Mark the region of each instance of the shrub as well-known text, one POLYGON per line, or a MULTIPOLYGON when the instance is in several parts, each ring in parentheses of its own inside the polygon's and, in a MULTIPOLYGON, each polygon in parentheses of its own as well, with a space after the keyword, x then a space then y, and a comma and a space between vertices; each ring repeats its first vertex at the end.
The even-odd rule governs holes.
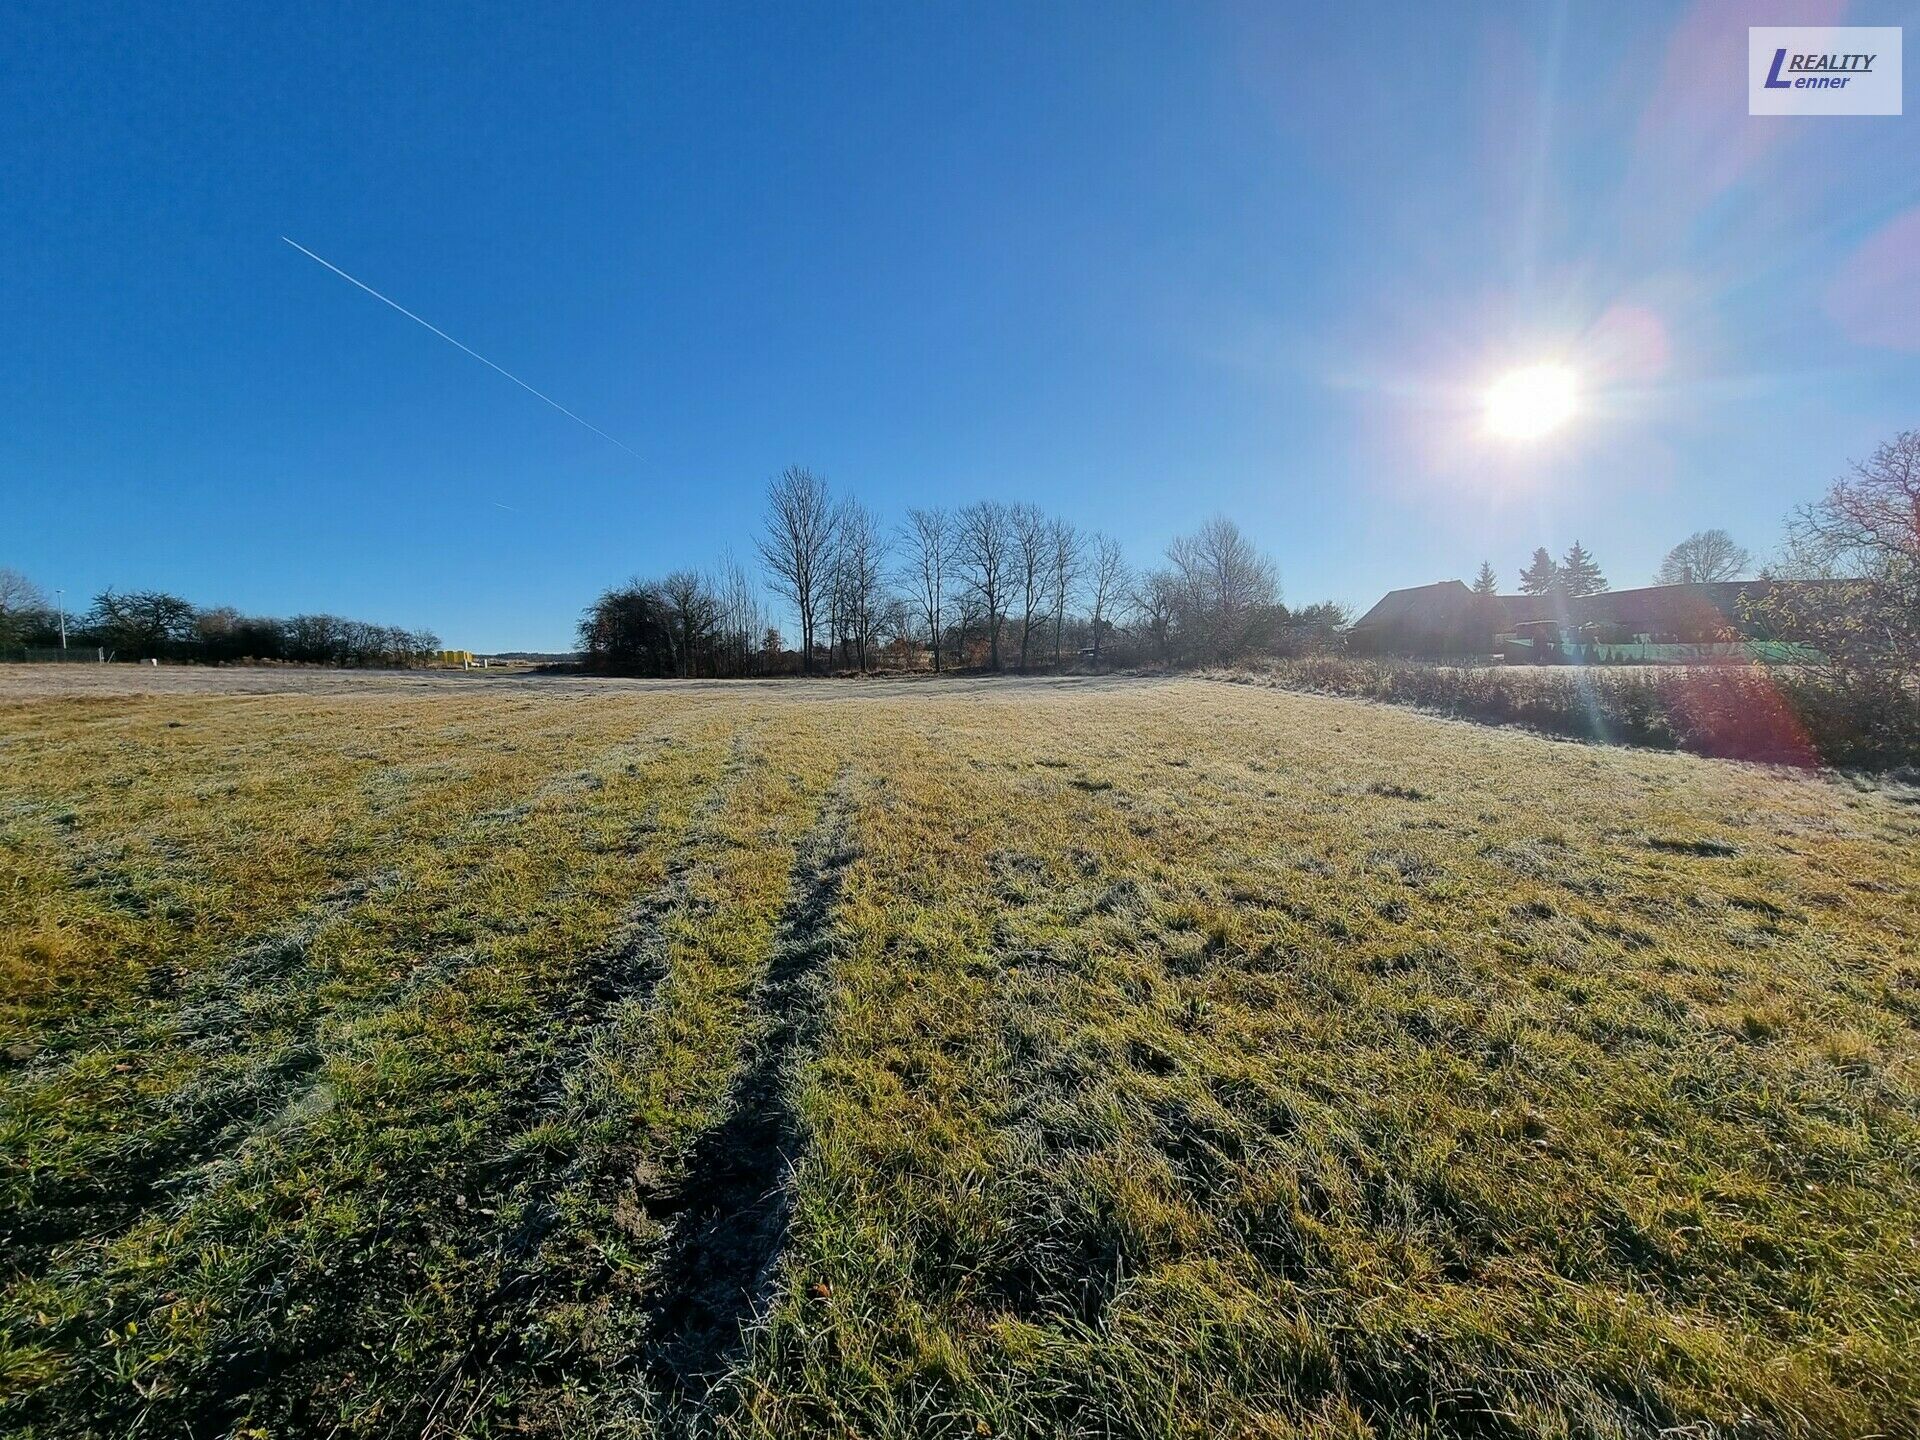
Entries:
POLYGON ((1836 686, 1821 671, 1734 666, 1613 669, 1449 666, 1426 662, 1317 654, 1227 673, 1226 678, 1283 688, 1371 699, 1488 723, 1522 725, 1550 734, 1768 762, 1889 769, 1920 760, 1920 694, 1892 677, 1883 684, 1836 686))

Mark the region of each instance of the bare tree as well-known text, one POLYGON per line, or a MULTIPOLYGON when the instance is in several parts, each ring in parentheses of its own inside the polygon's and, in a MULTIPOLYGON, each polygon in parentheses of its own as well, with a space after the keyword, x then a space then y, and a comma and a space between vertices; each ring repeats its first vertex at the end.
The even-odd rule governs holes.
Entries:
POLYGON ((709 585, 718 611, 718 642, 727 669, 733 674, 746 675, 754 670, 768 624, 759 589, 745 568, 729 552, 723 556, 718 572, 709 585))
POLYGON ((828 577, 823 600, 823 620, 826 649, 834 666, 845 668, 850 664, 851 649, 850 630, 846 622, 849 595, 843 568, 844 562, 839 533, 840 511, 836 508, 829 542, 828 561, 828 577))
POLYGON ((44 592, 22 572, 8 567, 0 567, 0 643, 14 644, 44 621, 49 609, 44 592))
POLYGON ((856 665, 864 673, 869 667, 869 651, 881 623, 885 599, 885 564, 888 545, 871 512, 857 501, 847 500, 837 509, 834 533, 836 611, 841 632, 852 649, 856 665))
POLYGON ((1171 658, 1171 639, 1174 624, 1181 607, 1182 581, 1176 573, 1167 569, 1155 569, 1139 576, 1131 593, 1131 602, 1139 617, 1140 623, 1153 645, 1156 657, 1163 662, 1171 658))
MULTIPOLYGON (((981 621, 984 603, 982 596, 970 583, 956 583, 951 606, 952 618, 952 638, 951 653, 956 657, 955 663, 965 665, 969 657, 969 639, 981 621)), ((956 577, 961 572, 956 568, 956 577)))
POLYGON ((1836 669, 1851 672, 1850 684, 1857 686, 1869 679, 1920 690, 1920 430, 1908 430, 1881 445, 1867 461, 1854 463, 1850 475, 1834 481, 1823 498, 1796 511, 1789 521, 1785 560, 1775 573, 1783 578, 1826 579, 1829 584, 1786 587, 1769 596, 1770 618, 1784 637, 1803 641, 1831 659, 1836 669))
POLYGON ((1056 667, 1062 663, 1064 626, 1069 602, 1080 582, 1086 555, 1086 540, 1070 522, 1058 518, 1050 525, 1048 535, 1054 633, 1054 658, 1056 667))
MULTIPOLYGON (((195 607, 183 598, 159 591, 116 591, 110 588, 95 597, 87 626, 114 648, 136 658, 159 657, 192 637, 195 607)), ((355 649, 353 640, 344 634, 346 623, 334 617, 296 617, 290 624, 298 625, 303 619, 325 620, 332 633, 330 652, 343 652, 355 649)))
POLYGON ((46 599, 44 591, 24 574, 13 568, 0 566, 0 614, 10 614, 26 610, 45 609, 46 599))
POLYGON ((1215 660, 1231 660, 1249 644, 1251 624, 1275 608, 1279 598, 1277 574, 1272 561, 1260 552, 1232 521, 1217 516, 1192 535, 1176 538, 1166 554, 1179 580, 1180 602, 1179 624, 1185 644, 1215 660))
POLYGON ((1023 602, 1022 626, 1020 644, 1020 664, 1022 671, 1028 667, 1030 639, 1037 620, 1043 621, 1050 556, 1050 533, 1048 520, 1037 507, 1024 503, 1011 507, 1010 521, 1014 544, 1015 576, 1023 602))
POLYGON ((981 501, 965 507, 958 515, 957 551, 966 582, 987 632, 992 669, 1001 669, 1001 637, 1014 544, 1008 508, 999 502, 981 501))
POLYGON ((916 631, 915 607, 906 596, 889 591, 883 594, 876 625, 876 640, 881 649, 892 651, 910 666, 916 631))
POLYGON ((659 586, 665 603, 673 645, 677 672, 683 678, 697 673, 699 658, 709 647, 718 618, 718 606, 701 576, 692 570, 680 570, 667 575, 659 586))
POLYGON ((1867 461, 1853 464, 1850 475, 1834 481, 1820 501, 1801 507, 1789 521, 1789 548, 1805 568, 1841 577, 1920 582, 1920 430, 1908 430, 1883 443, 1867 461))
POLYGON ((1099 662, 1105 630, 1113 624, 1113 614, 1120 606, 1127 592, 1129 578, 1123 552, 1118 541, 1106 534, 1096 534, 1092 539, 1091 564, 1088 578, 1093 657, 1096 668, 1099 662))
POLYGON ((769 485, 766 530, 757 547, 770 573, 775 590, 793 603, 801 626, 802 671, 811 672, 816 626, 831 578, 833 509, 826 481, 804 468, 791 467, 769 485))
POLYGON ((943 635, 947 611, 947 571, 952 562, 953 526, 945 509, 913 509, 908 512, 908 521, 900 530, 906 558, 902 580, 912 595, 929 644, 934 673, 942 670, 943 635))
POLYGON ((1751 558, 1748 551, 1735 543, 1727 530, 1717 528, 1694 532, 1668 552, 1655 577, 1655 584, 1716 583, 1736 579, 1749 568, 1751 558))

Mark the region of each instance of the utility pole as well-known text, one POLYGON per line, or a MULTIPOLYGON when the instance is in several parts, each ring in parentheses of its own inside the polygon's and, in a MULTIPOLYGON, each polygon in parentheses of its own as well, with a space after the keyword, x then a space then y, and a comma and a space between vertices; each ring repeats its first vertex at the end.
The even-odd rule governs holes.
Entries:
POLYGON ((67 648, 67 639, 64 609, 64 589, 56 589, 57 606, 59 614, 59 628, 61 647, 63 653, 67 648))

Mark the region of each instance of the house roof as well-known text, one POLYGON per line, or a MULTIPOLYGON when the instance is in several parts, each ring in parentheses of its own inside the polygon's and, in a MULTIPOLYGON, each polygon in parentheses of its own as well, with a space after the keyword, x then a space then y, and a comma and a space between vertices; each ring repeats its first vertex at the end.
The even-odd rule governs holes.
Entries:
POLYGON ((1420 586, 1390 591, 1350 627, 1355 630, 1415 626, 1429 629, 1444 626, 1464 615, 1473 602, 1473 592, 1461 580, 1453 579, 1420 586))
POLYGON ((1641 587, 1572 598, 1551 595, 1502 597, 1510 621, 1553 620, 1575 625, 1605 623, 1653 629, 1712 625, 1721 621, 1738 621, 1742 596, 1761 598, 1772 586, 1761 580, 1641 587))
MULTIPOLYGON (((1573 598, 1554 593, 1543 595, 1501 595, 1493 597, 1507 625, 1549 620, 1572 626, 1600 623, 1615 624, 1647 630, 1682 630, 1740 621, 1742 597, 1760 599, 1778 587, 1778 582, 1747 580, 1743 581, 1641 587, 1573 598)), ((1353 625, 1355 631, 1384 630, 1431 634, 1469 625, 1481 600, 1459 579, 1391 591, 1353 625)))

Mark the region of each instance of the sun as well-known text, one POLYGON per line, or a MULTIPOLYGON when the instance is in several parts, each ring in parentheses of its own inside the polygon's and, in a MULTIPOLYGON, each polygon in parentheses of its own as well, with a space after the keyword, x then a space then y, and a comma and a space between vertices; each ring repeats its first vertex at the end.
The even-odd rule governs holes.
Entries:
POLYGON ((1485 399, 1486 426, 1490 433, 1507 439, 1525 441, 1538 439, 1561 427, 1577 412, 1579 383, 1574 373, 1563 365, 1547 363, 1516 369, 1501 376, 1487 391, 1485 399))

